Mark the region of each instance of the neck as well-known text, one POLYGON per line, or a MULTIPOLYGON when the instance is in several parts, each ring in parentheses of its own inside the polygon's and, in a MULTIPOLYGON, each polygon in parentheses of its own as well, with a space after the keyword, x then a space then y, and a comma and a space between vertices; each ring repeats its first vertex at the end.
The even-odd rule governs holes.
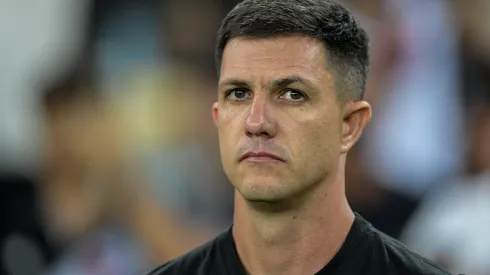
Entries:
POLYGON ((339 172, 331 179, 321 183, 307 194, 303 194, 302 203, 296 204, 298 207, 271 206, 266 209, 246 200, 236 191, 235 196, 235 214, 233 230, 233 234, 239 256, 249 274, 314 274, 323 268, 335 255, 342 245, 353 223, 354 215, 348 204, 345 196, 343 172, 339 172))

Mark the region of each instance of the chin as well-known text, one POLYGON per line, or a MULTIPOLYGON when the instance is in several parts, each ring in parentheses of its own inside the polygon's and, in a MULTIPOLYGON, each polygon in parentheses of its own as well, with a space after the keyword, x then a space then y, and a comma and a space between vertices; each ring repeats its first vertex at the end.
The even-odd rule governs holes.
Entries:
POLYGON ((286 199, 291 196, 291 191, 289 187, 282 181, 270 179, 265 179, 263 178, 259 180, 249 181, 245 181, 240 184, 235 186, 238 191, 242 196, 245 200, 253 202, 277 202, 282 201, 286 199))
POLYGON ((282 196, 275 194, 269 194, 254 192, 249 192, 243 193, 239 192, 245 200, 251 202, 271 203, 275 203, 283 201, 288 197, 286 196, 282 196))

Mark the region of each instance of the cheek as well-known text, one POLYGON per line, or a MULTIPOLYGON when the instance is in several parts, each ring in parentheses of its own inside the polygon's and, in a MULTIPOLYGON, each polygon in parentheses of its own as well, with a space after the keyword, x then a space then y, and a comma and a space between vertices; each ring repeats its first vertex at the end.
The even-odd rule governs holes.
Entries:
POLYGON ((298 114, 294 119, 290 118, 285 124, 285 132, 290 144, 289 145, 294 158, 301 158, 306 165, 310 165, 313 163, 322 163, 326 161, 332 161, 336 154, 340 154, 340 126, 334 115, 328 115, 320 113, 307 114, 305 111, 303 114, 298 114))
POLYGON ((239 112, 232 110, 222 109, 219 113, 218 125, 219 143, 222 158, 225 163, 233 154, 234 150, 237 150, 237 146, 240 139, 243 132, 241 129, 242 124, 241 121, 241 116, 239 112))
POLYGON ((218 122, 217 126, 220 137, 220 139, 223 138, 224 140, 231 139, 239 138, 241 133, 243 135, 243 128, 245 120, 245 110, 241 108, 240 109, 236 108, 223 108, 219 110, 218 117, 218 122))

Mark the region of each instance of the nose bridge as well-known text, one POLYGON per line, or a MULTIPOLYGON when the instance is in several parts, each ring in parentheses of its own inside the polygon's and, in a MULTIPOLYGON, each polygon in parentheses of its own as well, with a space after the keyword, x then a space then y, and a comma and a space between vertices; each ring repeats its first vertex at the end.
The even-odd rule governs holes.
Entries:
POLYGON ((260 126, 266 123, 266 117, 267 97, 262 93, 256 93, 256 96, 254 97, 250 107, 247 119, 247 124, 251 126, 260 126))

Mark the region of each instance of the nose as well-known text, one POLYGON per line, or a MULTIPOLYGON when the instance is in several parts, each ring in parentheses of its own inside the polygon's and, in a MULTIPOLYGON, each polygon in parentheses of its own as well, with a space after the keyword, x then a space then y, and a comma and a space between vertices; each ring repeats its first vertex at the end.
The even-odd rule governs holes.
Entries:
POLYGON ((246 121, 246 128, 245 126, 247 136, 251 137, 254 136, 263 136, 269 138, 273 138, 276 134, 276 128, 275 124, 272 120, 270 107, 268 103, 266 98, 255 97, 251 105, 250 106, 248 115, 246 121))

